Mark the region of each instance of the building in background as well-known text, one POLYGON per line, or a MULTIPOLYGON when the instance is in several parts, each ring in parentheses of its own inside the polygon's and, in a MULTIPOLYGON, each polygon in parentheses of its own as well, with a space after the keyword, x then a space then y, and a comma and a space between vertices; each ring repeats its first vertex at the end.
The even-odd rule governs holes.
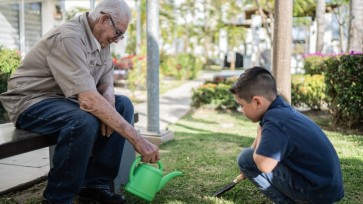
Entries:
MULTIPOLYGON (((0 45, 10 49, 15 49, 20 51, 24 56, 41 37, 43 35, 51 29, 67 20, 67 12, 69 12, 76 8, 83 8, 88 10, 98 3, 100 0, 16 0, 18 1, 10 0, 0 0, 0 45)), ((127 35, 125 40, 121 41, 117 44, 112 45, 111 50, 116 54, 123 56, 126 45, 127 35)), ((130 8, 134 3, 129 2, 130 8)), ((80 13, 76 13, 77 16, 80 13)))
POLYGON ((6 0, 2 0, 0 3, 0 45, 4 46, 11 49, 15 49, 19 50, 23 53, 27 53, 30 49, 40 38, 46 31, 53 27, 53 23, 51 19, 59 17, 55 12, 54 5, 50 5, 50 1, 28 1, 24 0, 20 1, 6 0))

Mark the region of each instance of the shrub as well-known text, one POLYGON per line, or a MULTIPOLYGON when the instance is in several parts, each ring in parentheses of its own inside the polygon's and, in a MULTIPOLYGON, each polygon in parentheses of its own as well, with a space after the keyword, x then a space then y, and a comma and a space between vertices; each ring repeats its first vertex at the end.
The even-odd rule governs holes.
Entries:
POLYGON ((363 53, 355 53, 353 52, 348 55, 344 55, 337 57, 332 57, 325 61, 325 65, 327 68, 325 79, 326 87, 326 92, 329 97, 328 104, 333 114, 334 120, 334 124, 347 124, 349 128, 351 128, 357 125, 361 125, 363 121, 363 53))
POLYGON ((231 86, 230 84, 205 82, 207 83, 202 85, 196 89, 193 90, 192 101, 192 107, 194 107, 198 108, 202 106, 209 105, 217 109, 227 109, 236 110, 239 106, 235 100, 233 94, 231 94, 229 90, 231 86))
MULTIPOLYGON (((20 64, 21 57, 17 51, 4 48, 5 47, 0 46, 0 93, 6 92, 7 90, 7 82, 12 73, 15 71, 20 64)), ((5 111, 1 103, 0 104, 0 123, 7 122, 7 120, 4 120, 3 116, 5 112, 5 111)))
POLYGON ((216 89, 217 84, 211 83, 206 83, 195 89, 193 89, 192 101, 191 106, 198 108, 204 105, 211 104, 213 100, 215 92, 215 87, 216 89))
POLYGON ((179 54, 175 56, 169 55, 162 55, 161 58, 160 63, 161 73, 164 75, 168 76, 172 76, 179 80, 186 80, 195 79, 197 76, 202 67, 202 63, 201 60, 190 54, 179 54))
POLYGON ((324 104, 326 100, 325 91, 325 86, 324 77, 325 76, 316 74, 314 75, 293 75, 292 77, 291 96, 292 100, 292 104, 295 106, 307 105, 309 108, 314 109, 320 109, 323 104, 324 104))
POLYGON ((146 58, 143 56, 136 56, 132 58, 132 63, 134 67, 134 68, 129 70, 128 72, 127 81, 127 88, 128 88, 133 92, 137 89, 146 89, 147 73, 147 65, 146 58))
POLYGON ((314 54, 310 54, 304 55, 304 66, 305 74, 308 74, 312 75, 317 74, 321 74, 323 73, 325 69, 324 64, 324 60, 327 59, 327 56, 325 56, 320 53, 316 53, 314 54))
POLYGON ((12 50, 4 48, 5 47, 0 46, 0 93, 5 92, 7 89, 7 81, 10 76, 16 69, 20 64, 21 57, 20 56, 16 50, 12 50))
POLYGON ((219 83, 216 87, 215 97, 213 103, 214 104, 217 106, 217 109, 226 109, 237 110, 237 109, 239 106, 235 100, 235 99, 233 95, 229 90, 231 87, 230 85, 219 83))
POLYGON ((177 63, 176 57, 175 57, 171 55, 165 55, 161 54, 160 59, 160 70, 161 74, 165 75, 166 76, 174 76, 176 75, 176 71, 177 63))

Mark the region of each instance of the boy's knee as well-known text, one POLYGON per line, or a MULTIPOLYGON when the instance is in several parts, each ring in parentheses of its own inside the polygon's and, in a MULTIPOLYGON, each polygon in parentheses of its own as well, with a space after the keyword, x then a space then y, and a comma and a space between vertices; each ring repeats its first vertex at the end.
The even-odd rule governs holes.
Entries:
POLYGON ((251 166, 254 166, 254 162, 253 157, 254 149, 252 148, 247 148, 243 149, 237 159, 237 161, 238 165, 243 172, 244 169, 249 170, 251 166))

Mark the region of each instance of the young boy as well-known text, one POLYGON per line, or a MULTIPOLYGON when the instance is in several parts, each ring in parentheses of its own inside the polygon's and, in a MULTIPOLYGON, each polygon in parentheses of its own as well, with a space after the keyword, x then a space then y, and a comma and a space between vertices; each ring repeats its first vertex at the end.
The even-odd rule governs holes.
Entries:
POLYGON ((243 150, 238 157, 238 164, 242 175, 249 180, 267 197, 275 203, 332 203, 340 200, 344 197, 343 181, 339 158, 332 144, 319 126, 307 117, 295 110, 278 95, 275 80, 271 73, 265 69, 260 67, 254 67, 244 72, 230 90, 233 94, 238 104, 240 105, 245 116, 253 122, 259 122, 259 126, 257 129, 257 135, 251 147, 243 150))

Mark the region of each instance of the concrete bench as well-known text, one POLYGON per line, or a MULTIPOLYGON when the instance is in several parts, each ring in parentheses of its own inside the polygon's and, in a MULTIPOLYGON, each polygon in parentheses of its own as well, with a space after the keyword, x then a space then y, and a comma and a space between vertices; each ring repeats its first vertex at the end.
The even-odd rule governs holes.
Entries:
MULTIPOLYGON (((52 162, 53 154, 56 142, 55 138, 47 137, 49 136, 22 130, 17 128, 11 123, 6 123, 4 124, 0 124, 0 159, 2 159, 46 147, 49 147, 50 169, 52 166, 52 162)), ((116 179, 114 180, 113 189, 116 193, 120 190, 121 184, 125 184, 128 180, 129 171, 132 163, 135 158, 135 151, 132 145, 126 140, 123 152, 123 156, 121 159, 121 163, 120 166, 124 167, 119 169, 119 173, 116 179)), ((134 113, 134 123, 138 122, 138 113, 134 113)))

